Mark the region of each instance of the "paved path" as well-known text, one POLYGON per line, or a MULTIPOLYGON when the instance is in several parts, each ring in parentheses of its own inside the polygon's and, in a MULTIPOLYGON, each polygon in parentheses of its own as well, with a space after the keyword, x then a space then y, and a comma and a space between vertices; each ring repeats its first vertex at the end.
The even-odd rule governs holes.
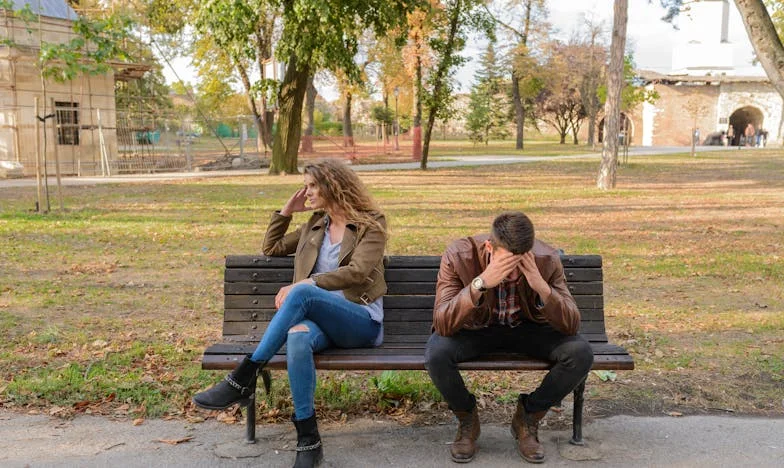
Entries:
MULTIPOLYGON (((134 174, 105 177, 97 176, 75 177, 62 177, 62 183, 67 186, 90 185, 117 183, 133 183, 200 178, 222 177, 266 174, 266 169, 236 170, 143 174, 134 174)), ((541 161, 580 159, 599 159, 600 155, 595 152, 586 154, 555 156, 519 156, 515 155, 453 156, 435 158, 427 164, 429 168, 440 168, 525 163, 541 161)), ((357 165, 352 167, 357 171, 411 170, 419 168, 419 162, 408 162, 404 163, 392 163, 357 165)), ((630 157, 646 155, 682 153, 690 151, 690 147, 632 147, 629 153, 630 157)), ((18 179, 0 179, 0 188, 27 187, 36 186, 36 180, 32 177, 18 179)), ((714 151, 724 151, 736 149, 716 146, 699 147, 699 152, 714 151)), ((50 187, 56 186, 56 178, 50 174, 49 179, 50 187)))
MULTIPOLYGON (((0 466, 11 468, 36 467, 290 467, 294 457, 295 436, 292 425, 259 425, 257 430, 258 443, 251 445, 243 444, 244 428, 242 424, 228 425, 212 421, 194 424, 183 421, 148 420, 136 427, 129 421, 113 421, 101 417, 81 416, 71 420, 0 412, 0 466)), ((706 416, 677 418, 616 416, 591 422, 584 429, 586 447, 575 447, 567 443, 570 433, 563 431, 540 431, 548 459, 544 466, 615 467, 784 467, 784 419, 706 416)), ((322 426, 325 449, 325 467, 455 467, 448 457, 448 444, 454 436, 453 424, 418 427, 403 426, 393 422, 367 419, 351 419, 347 424, 322 426)), ((518 457, 507 424, 484 424, 482 428, 479 453, 470 467, 490 467, 529 466, 518 457)))

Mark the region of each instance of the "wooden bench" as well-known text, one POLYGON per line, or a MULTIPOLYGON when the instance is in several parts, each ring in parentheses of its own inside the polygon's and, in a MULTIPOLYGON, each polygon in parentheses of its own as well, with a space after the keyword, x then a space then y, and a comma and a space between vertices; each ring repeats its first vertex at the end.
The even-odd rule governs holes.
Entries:
MULTIPOLYGON (((437 272, 440 264, 440 256, 390 256, 385 275, 389 290, 384 299, 384 344, 376 348, 346 349, 331 349, 315 356, 316 368, 330 370, 424 370, 424 349, 430 334, 437 272)), ((293 258, 289 257, 241 256, 227 256, 225 269, 223 341, 208 347, 203 355, 202 369, 231 370, 248 354, 252 353, 275 311, 274 298, 280 288, 290 283, 293 276, 293 258)), ((581 334, 591 343, 594 354, 593 370, 630 370, 634 368, 633 358, 622 347, 609 343, 605 329, 603 302, 603 278, 601 257, 596 255, 563 255, 562 259, 569 288, 581 312, 581 334)), ((547 370, 552 365, 548 362, 519 355, 498 353, 486 355, 479 359, 459 364, 462 370, 547 370)), ((573 434, 572 443, 582 445, 582 418, 585 381, 574 390, 573 434)), ((255 397, 247 410, 246 438, 249 443, 255 440, 255 397)), ((267 369, 286 369, 286 356, 282 353, 275 356, 267 365, 267 369)))

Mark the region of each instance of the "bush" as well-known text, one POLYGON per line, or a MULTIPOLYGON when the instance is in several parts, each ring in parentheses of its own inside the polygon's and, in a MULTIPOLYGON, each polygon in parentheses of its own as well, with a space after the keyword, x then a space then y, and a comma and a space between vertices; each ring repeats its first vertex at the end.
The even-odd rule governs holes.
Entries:
POLYGON ((343 134, 343 126, 341 122, 323 121, 325 122, 319 122, 315 124, 315 135, 340 136, 343 134))

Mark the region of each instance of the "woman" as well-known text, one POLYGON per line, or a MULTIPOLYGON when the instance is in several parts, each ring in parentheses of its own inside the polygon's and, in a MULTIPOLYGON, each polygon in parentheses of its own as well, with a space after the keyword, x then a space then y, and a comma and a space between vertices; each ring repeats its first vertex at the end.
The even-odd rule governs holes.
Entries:
POLYGON ((285 343, 287 347, 287 368, 295 410, 292 418, 298 437, 295 467, 316 466, 323 457, 314 408, 316 377, 313 355, 330 347, 348 348, 378 346, 383 338, 383 309, 382 298, 386 291, 383 261, 387 235, 385 218, 355 173, 340 161, 328 160, 306 166, 304 170, 305 186, 295 192, 280 211, 273 213, 263 244, 263 253, 270 256, 284 256, 295 253, 294 283, 280 289, 275 299, 276 312, 255 351, 218 385, 194 396, 194 404, 207 409, 223 409, 235 403, 247 403, 249 395, 254 393, 257 374, 285 343), (286 234, 293 213, 316 210, 307 222, 294 231, 286 234))

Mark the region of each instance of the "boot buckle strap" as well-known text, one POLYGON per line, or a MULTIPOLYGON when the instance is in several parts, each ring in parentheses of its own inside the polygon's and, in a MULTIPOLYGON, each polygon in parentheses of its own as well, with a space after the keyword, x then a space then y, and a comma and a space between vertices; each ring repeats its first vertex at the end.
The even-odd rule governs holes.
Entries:
POLYGON ((297 446, 296 448, 296 452, 302 452, 314 450, 320 447, 321 447, 322 443, 321 440, 320 440, 315 443, 311 445, 303 446, 297 446))
POLYGON ((242 396, 247 396, 251 394, 251 389, 248 387, 244 387, 242 386, 232 379, 230 375, 226 375, 225 377, 225 381, 232 387, 238 391, 239 391, 242 396))

